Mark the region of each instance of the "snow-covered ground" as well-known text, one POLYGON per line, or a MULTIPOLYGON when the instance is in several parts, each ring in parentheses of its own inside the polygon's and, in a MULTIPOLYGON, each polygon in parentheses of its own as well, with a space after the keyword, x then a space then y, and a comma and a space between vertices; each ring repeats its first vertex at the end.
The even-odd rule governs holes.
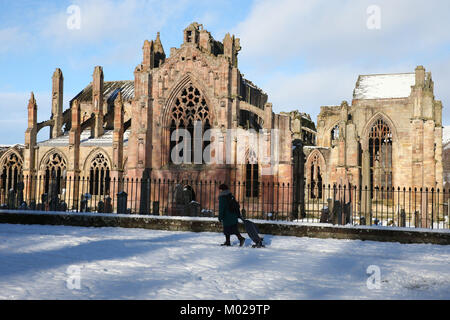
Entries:
POLYGON ((215 233, 172 232, 137 229, 109 228, 89 228, 58 226, 34 226, 0 224, 0 299, 346 299, 450 299, 450 246, 367 242, 361 241, 265 236, 267 247, 263 249, 252 249, 250 239, 243 248, 237 246, 234 238, 234 247, 227 248, 217 245, 224 241, 223 235, 215 233), (380 282, 366 281, 376 279, 379 271, 380 282))

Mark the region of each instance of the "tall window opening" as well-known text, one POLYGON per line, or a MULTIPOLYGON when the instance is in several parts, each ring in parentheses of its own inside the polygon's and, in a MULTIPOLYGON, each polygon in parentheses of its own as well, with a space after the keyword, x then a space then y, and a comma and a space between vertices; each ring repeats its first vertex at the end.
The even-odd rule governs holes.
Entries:
POLYGON ((250 151, 246 166, 246 181, 245 185, 246 193, 246 197, 258 197, 259 195, 259 167, 256 155, 254 151, 250 151))
POLYGON ((172 151, 177 144, 184 143, 184 148, 179 155, 186 161, 192 163, 195 161, 194 154, 194 146, 196 142, 200 144, 201 148, 201 153, 202 163, 205 163, 205 159, 203 159, 203 153, 205 149, 210 143, 209 141, 203 141, 204 132, 211 128, 210 110, 204 97, 199 89, 195 88, 192 84, 188 84, 180 93, 176 99, 174 105, 171 110, 170 127, 170 139, 169 162, 173 164, 173 160, 171 156, 172 151), (183 141, 184 137, 176 137, 176 141, 172 141, 171 137, 176 130, 183 129, 188 130, 190 137, 190 141, 183 141), (196 122, 201 124, 202 129, 201 133, 201 137, 194 137, 194 126, 196 122), (187 155, 182 153, 187 152, 187 155), (199 142, 195 140, 200 139, 199 142))
POLYGON ((383 187, 384 189, 392 187, 392 150, 393 138, 392 133, 388 125, 384 121, 380 119, 373 126, 369 135, 369 144, 371 176, 371 185, 375 188, 379 188, 383 187))
POLYGON ((310 186, 311 192, 310 194, 312 199, 316 199, 317 198, 321 199, 322 198, 323 188, 323 181, 321 169, 319 162, 319 155, 315 154, 312 161, 311 168, 310 176, 311 176, 310 186))
POLYGON ((90 195, 109 195, 110 191, 110 169, 109 162, 103 154, 99 152, 92 161, 90 171, 90 195))
POLYGON ((1 184, 1 189, 5 190, 16 189, 17 187, 22 169, 22 161, 16 153, 11 153, 5 160, 2 165, 1 184))
POLYGON ((339 130, 339 125, 338 125, 334 126, 334 127, 331 132, 331 141, 338 140, 339 138, 340 133, 339 130))
POLYGON ((51 185, 52 186, 52 190, 56 190, 57 194, 61 194, 63 185, 62 181, 66 176, 66 172, 67 164, 65 159, 58 153, 53 153, 48 159, 45 164, 45 193, 49 193, 51 185))

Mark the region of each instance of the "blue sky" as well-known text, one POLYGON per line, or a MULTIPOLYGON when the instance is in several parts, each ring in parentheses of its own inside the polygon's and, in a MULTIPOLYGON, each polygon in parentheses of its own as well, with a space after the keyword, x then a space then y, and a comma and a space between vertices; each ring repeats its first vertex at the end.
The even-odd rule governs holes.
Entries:
MULTIPOLYGON (((38 1, 0 1, 0 115, 0 144, 23 143, 27 120, 26 106, 31 91, 35 92, 39 107, 38 121, 50 118, 51 76, 56 67, 61 68, 64 74, 64 91, 65 109, 69 100, 89 83, 95 66, 103 65, 106 81, 132 79, 135 66, 141 61, 142 45, 145 39, 154 39, 159 30, 166 53, 173 47, 179 47, 182 41, 182 30, 193 21, 201 22, 217 40, 222 40, 227 31, 241 38, 240 69, 245 76, 267 92, 276 112, 298 109, 310 113, 315 121, 321 105, 337 105, 343 100, 351 101, 353 88, 359 74, 412 72, 417 65, 422 65, 433 74, 436 98, 444 102, 444 124, 450 125, 450 90, 450 6, 448 0, 398 0, 394 1, 314 0, 197 1, 179 0, 164 1, 140 0, 110 1, 104 0, 38 1), (67 29, 67 7, 77 5, 80 9, 81 24, 79 30, 67 29), (380 10, 380 29, 367 29, 367 21, 372 16, 366 12, 369 5, 377 5, 380 10)), ((49 131, 43 129, 38 138, 46 139, 49 131)))

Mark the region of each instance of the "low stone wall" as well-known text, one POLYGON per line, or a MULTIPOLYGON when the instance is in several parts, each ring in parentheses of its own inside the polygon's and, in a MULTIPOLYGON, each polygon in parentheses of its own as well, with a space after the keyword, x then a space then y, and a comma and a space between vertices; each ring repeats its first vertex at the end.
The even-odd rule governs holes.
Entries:
MULTIPOLYGON (((40 213, 34 212, 0 211, 0 223, 15 224, 61 225, 87 227, 109 227, 138 228, 173 231, 208 232, 222 232, 222 225, 215 218, 177 218, 148 216, 105 214, 52 213, 44 212, 40 213)), ((404 228, 349 226, 339 226, 312 224, 280 223, 260 221, 257 225, 261 234, 302 237, 348 239, 354 240, 411 243, 424 243, 444 245, 450 245, 450 230, 422 230, 404 228)), ((241 223, 239 227, 241 232, 245 232, 244 227, 241 223)))

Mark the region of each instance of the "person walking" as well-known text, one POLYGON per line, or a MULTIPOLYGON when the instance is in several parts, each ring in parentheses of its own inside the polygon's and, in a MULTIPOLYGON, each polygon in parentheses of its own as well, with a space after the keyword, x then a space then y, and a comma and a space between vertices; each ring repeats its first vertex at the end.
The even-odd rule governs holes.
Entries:
POLYGON ((245 238, 239 233, 238 228, 238 220, 239 214, 232 211, 231 205, 231 201, 233 201, 233 196, 227 185, 223 184, 219 186, 220 193, 219 196, 219 220, 223 226, 223 230, 226 240, 221 246, 231 246, 230 239, 231 235, 236 235, 240 242, 240 246, 243 246, 245 242, 245 238))

